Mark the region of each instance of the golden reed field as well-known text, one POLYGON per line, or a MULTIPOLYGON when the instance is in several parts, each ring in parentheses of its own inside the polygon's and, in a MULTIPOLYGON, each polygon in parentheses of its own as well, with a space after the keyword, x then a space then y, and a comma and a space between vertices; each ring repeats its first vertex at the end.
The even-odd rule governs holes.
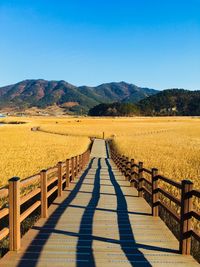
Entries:
POLYGON ((24 178, 33 174, 44 168, 54 165, 57 161, 62 160, 70 156, 78 154, 84 151, 90 142, 88 136, 102 137, 102 133, 105 132, 105 137, 108 138, 112 137, 119 152, 144 163, 146 168, 157 167, 160 173, 175 180, 190 179, 194 182, 196 188, 200 188, 200 170, 199 166, 200 158, 200 118, 179 117, 151 118, 97 118, 45 117, 15 118, 9 117, 0 121, 24 121, 28 123, 17 125, 8 125, 0 126, 0 156, 1 160, 0 165, 0 181, 1 185, 5 184, 10 177, 17 176, 24 178), (34 126, 39 126, 42 131, 33 132, 29 129, 34 126), (53 134, 58 133, 63 135, 53 134))
MULTIPOLYGON (((30 128, 34 126, 35 119, 29 121, 29 123, 20 125, 6 125, 0 126, 0 186, 7 184, 7 180, 13 176, 18 176, 22 179, 32 175, 36 173, 45 168, 53 166, 59 161, 78 154, 86 150, 90 142, 89 138, 86 137, 64 136, 48 134, 41 132, 32 132, 30 128)), ((10 118, 6 120, 19 120, 19 118, 15 119, 10 119, 10 118)))

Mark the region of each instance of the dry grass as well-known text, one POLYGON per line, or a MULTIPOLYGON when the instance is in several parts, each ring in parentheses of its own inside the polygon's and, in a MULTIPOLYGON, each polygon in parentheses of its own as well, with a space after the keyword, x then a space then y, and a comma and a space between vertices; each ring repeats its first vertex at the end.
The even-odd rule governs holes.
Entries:
POLYGON ((199 167, 200 157, 200 119, 196 118, 185 118, 144 118, 110 119, 63 119, 57 120, 57 125, 54 121, 42 123, 41 129, 48 131, 65 134, 73 135, 102 137, 102 133, 104 130, 106 138, 114 137, 115 144, 120 153, 124 154, 139 161, 143 161, 145 166, 149 168, 155 167, 159 169, 159 172, 178 181, 185 179, 191 179, 194 183, 196 188, 200 188, 200 171, 199 167))
MULTIPOLYGON (((200 171, 199 167, 200 157, 200 119, 196 118, 116 118, 108 119, 104 118, 100 119, 63 117, 59 118, 32 117, 34 118, 20 118, 20 120, 30 122, 26 125, 6 126, 0 128, 0 132, 3 137, 0 141, 1 149, 1 156, 5 157, 0 165, 1 171, 5 168, 5 162, 10 165, 8 169, 12 169, 10 158, 14 158, 14 162, 17 162, 16 166, 22 166, 21 163, 27 158, 26 168, 30 169, 29 173, 33 173, 34 165, 37 161, 42 162, 46 164, 45 158, 48 158, 49 164, 53 164, 55 158, 57 160, 67 156, 71 153, 78 153, 79 147, 77 149, 77 144, 82 144, 81 151, 86 148, 88 141, 87 136, 92 136, 101 137, 104 130, 106 138, 114 137, 114 141, 120 153, 125 154, 131 158, 135 158, 138 161, 143 161, 145 166, 149 168, 153 167, 157 167, 162 174, 176 180, 189 179, 193 180, 196 188, 200 188, 200 171), (69 135, 68 137, 56 135, 49 135, 45 133, 35 133, 30 131, 30 125, 40 126, 42 130, 69 135), (73 140, 76 145, 72 146, 71 138, 75 138, 73 140), (35 160, 31 161, 31 157, 35 157, 35 160), (33 162, 30 166, 28 165, 33 162)), ((5 120, 16 120, 16 118, 9 118, 5 120)), ((10 176, 10 171, 6 176, 10 176)))
POLYGON ((166 124, 166 131, 162 132, 143 133, 137 134, 131 136, 115 138, 115 143, 119 151, 123 154, 125 154, 131 158, 135 158, 138 161, 143 161, 145 166, 148 168, 156 167, 160 170, 158 171, 166 176, 179 181, 183 179, 191 179, 194 183, 196 188, 200 188, 200 171, 199 167, 200 157, 200 127, 199 122, 195 123, 191 122, 180 122, 174 123, 173 128, 166 124))
POLYGON ((48 134, 40 132, 33 132, 29 129, 35 124, 30 123, 22 125, 10 125, 0 126, 0 184, 1 186, 6 184, 8 179, 13 176, 18 176, 23 179, 36 173, 42 169, 47 168, 56 164, 59 160, 63 160, 74 155, 79 154, 85 151, 89 144, 89 140, 87 137, 63 136, 48 134))

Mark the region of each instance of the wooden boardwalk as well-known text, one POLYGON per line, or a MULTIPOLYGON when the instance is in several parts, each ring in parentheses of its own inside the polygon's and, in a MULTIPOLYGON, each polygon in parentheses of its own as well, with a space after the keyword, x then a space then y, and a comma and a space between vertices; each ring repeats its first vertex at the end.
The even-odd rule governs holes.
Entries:
POLYGON ((129 182, 125 180, 116 168, 114 164, 108 157, 108 153, 104 140, 95 140, 92 150, 91 159, 87 168, 76 181, 73 182, 70 187, 64 190, 63 196, 56 199, 49 209, 49 219, 40 219, 37 223, 22 239, 22 246, 19 252, 8 252, 0 262, 0 266, 44 267, 51 266, 61 267, 65 266, 70 267, 85 267, 96 266, 100 267, 109 266, 113 267, 138 266, 200 266, 191 256, 185 256, 178 254, 178 242, 162 221, 160 218, 150 216, 151 211, 149 206, 144 199, 138 197, 137 190, 129 186, 129 182))

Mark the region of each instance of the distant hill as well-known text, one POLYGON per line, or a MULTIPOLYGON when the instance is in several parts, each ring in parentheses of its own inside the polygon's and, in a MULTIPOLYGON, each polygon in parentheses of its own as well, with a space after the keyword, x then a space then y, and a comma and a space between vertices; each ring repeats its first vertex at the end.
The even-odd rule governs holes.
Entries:
POLYGON ((121 102, 108 104, 100 104, 94 107, 89 110, 89 115, 94 116, 132 116, 136 115, 155 116, 200 116, 200 91, 192 91, 181 89, 168 89, 170 90, 165 90, 154 95, 148 97, 134 104, 132 103, 125 103, 121 102))
POLYGON ((117 102, 115 103, 107 104, 103 103, 96 106, 90 109, 88 115, 93 116, 132 116, 141 114, 139 109, 135 104, 129 103, 121 103, 117 102))
POLYGON ((137 104, 142 114, 147 115, 170 115, 193 116, 200 116, 200 91, 192 91, 181 89, 169 89, 171 90, 166 90, 162 91, 155 95, 149 97, 142 100, 137 104))
POLYGON ((151 95, 158 93, 158 91, 153 89, 139 87, 135 85, 122 82, 117 83, 117 82, 103 84, 96 87, 82 86, 78 87, 61 80, 62 81, 49 81, 38 79, 40 80, 25 80, 16 84, 3 87, 0 88, 0 109, 10 108, 14 110, 26 110, 35 107, 43 109, 55 105, 62 108, 67 112, 82 113, 87 113, 89 109, 101 103, 124 102, 129 102, 134 103, 151 95))

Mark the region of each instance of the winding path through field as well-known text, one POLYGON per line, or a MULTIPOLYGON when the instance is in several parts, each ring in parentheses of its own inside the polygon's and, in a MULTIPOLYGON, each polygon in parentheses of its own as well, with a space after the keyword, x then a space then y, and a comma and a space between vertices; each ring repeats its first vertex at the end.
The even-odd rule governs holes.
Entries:
POLYGON ((40 219, 37 223, 22 239, 22 249, 18 252, 9 252, 0 262, 0 266, 41 267, 45 266, 68 267, 91 267, 95 266, 100 267, 108 266, 112 267, 139 266, 199 266, 191 256, 183 256, 178 253, 178 242, 162 221, 160 218, 152 217, 150 208, 143 198, 139 198, 137 192, 134 188, 129 186, 129 184, 119 172, 113 162, 109 159, 108 150, 104 140, 96 139, 94 142, 91 154, 91 159, 87 168, 76 181, 71 184, 70 188, 66 188, 62 197, 56 199, 49 209, 50 215, 48 219, 40 219))

